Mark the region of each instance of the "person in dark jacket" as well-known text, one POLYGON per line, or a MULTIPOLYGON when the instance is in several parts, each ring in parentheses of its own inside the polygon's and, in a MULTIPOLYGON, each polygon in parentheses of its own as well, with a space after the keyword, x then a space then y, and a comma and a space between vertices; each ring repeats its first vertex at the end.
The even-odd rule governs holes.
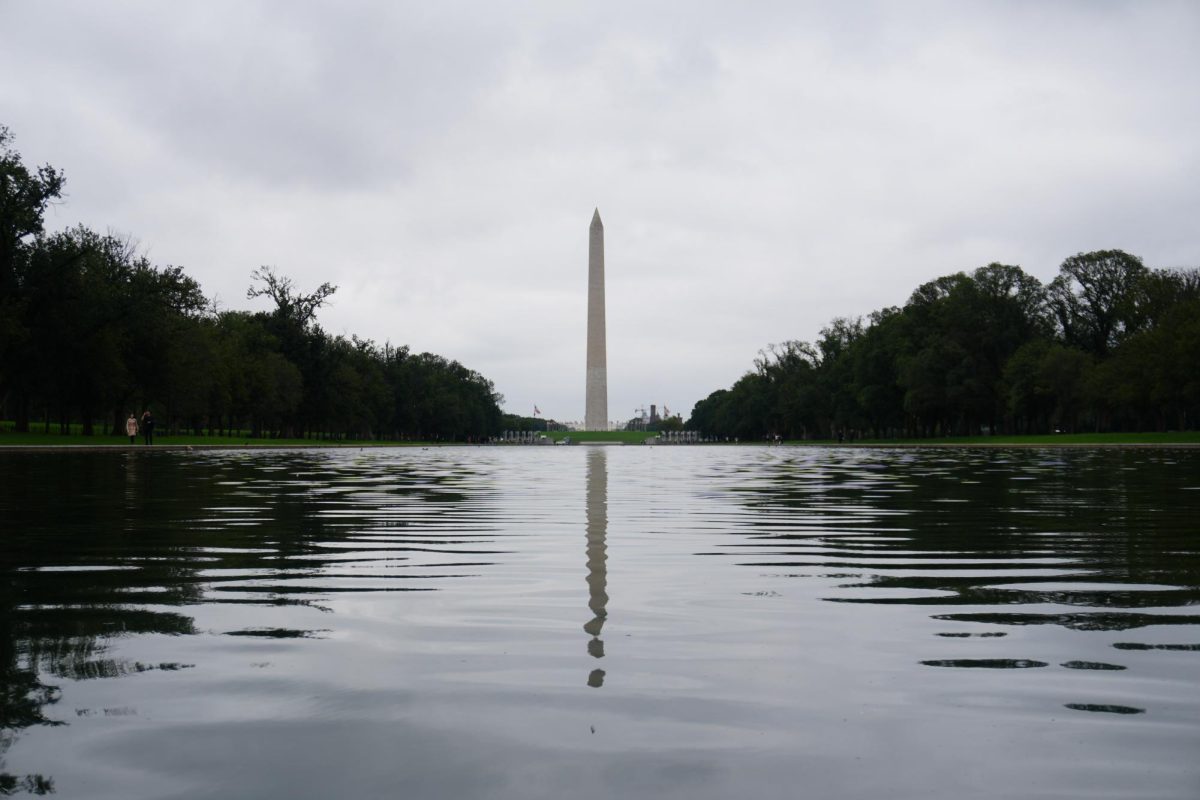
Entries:
POLYGON ((144 443, 147 445, 153 445, 153 434, 155 422, 152 413, 147 409, 142 416, 141 421, 141 425, 144 437, 144 443))

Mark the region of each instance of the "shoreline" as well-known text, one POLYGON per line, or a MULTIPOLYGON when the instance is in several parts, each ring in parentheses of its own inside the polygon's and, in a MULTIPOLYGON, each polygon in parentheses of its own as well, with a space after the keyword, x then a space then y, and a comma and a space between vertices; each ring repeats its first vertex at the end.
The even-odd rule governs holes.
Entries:
POLYGON ((336 443, 292 444, 172 444, 159 445, 97 444, 0 444, 0 453, 13 452, 174 452, 228 450, 297 450, 320 449, 395 449, 419 447, 476 446, 481 445, 453 445, 434 443, 410 444, 358 444, 336 443))

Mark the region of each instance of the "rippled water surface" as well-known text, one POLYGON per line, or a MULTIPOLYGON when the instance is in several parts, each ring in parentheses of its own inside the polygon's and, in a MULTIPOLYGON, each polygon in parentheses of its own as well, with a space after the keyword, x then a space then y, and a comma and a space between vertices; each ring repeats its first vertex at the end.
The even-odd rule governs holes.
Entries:
POLYGON ((1200 450, 887 450, 726 447, 561 447, 220 452, 0 454, 0 793, 49 793, 70 798, 864 798, 1198 798, 1200 790, 1200 450))

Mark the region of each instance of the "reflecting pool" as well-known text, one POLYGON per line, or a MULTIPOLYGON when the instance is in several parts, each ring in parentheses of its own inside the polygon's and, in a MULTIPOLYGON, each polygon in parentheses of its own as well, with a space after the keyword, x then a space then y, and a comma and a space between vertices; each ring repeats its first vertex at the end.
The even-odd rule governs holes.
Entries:
POLYGON ((0 453, 0 794, 47 794, 70 798, 830 798, 1200 798, 1200 449, 890 449, 576 446, 274 451, 0 453))

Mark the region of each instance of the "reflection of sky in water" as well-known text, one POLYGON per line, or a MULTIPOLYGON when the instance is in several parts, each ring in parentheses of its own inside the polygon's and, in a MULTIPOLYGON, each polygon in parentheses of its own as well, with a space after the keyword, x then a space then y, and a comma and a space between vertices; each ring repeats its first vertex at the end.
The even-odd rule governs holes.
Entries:
POLYGON ((911 786, 914 795, 986 797, 1036 793, 1185 796, 1199 784, 1200 700, 1194 691, 1200 672, 1200 546, 1194 535, 1200 453, 1193 451, 851 450, 795 448, 571 447, 1 456, 0 667, 3 672, 0 790, 63 796, 444 797, 781 796, 859 797, 911 786))

